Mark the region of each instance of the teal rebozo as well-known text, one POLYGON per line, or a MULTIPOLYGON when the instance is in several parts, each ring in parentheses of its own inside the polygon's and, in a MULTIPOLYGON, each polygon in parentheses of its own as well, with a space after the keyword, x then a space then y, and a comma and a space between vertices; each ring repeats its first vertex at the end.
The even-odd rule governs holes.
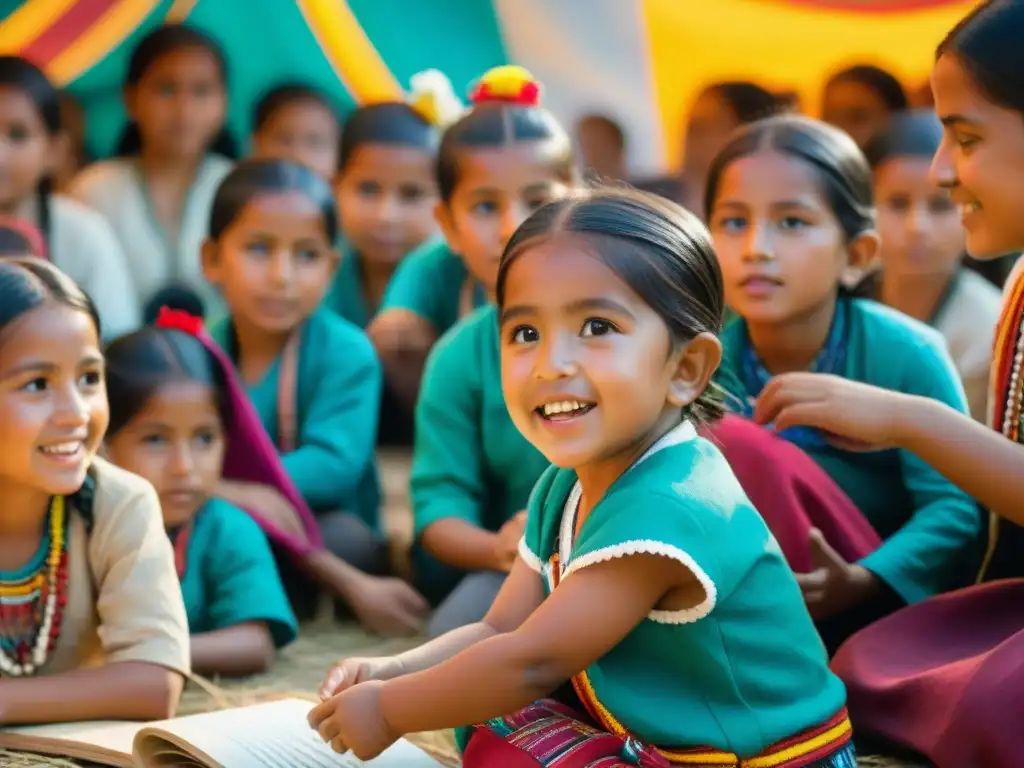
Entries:
POLYGON ((181 330, 149 327, 114 341, 107 350, 107 388, 112 406, 106 441, 109 457, 119 466, 147 480, 157 490, 165 525, 173 542, 191 638, 191 657, 194 671, 206 675, 248 675, 266 670, 276 649, 294 640, 299 629, 281 582, 268 540, 255 520, 239 508, 216 496, 228 441, 252 439, 245 432, 246 421, 234 417, 238 406, 230 401, 224 378, 228 375, 197 338, 181 330))
POLYGON ((586 766, 605 760, 616 765, 737 765, 750 760, 783 767, 852 768, 856 765, 842 683, 833 675, 795 579, 776 542, 717 448, 697 435, 696 425, 722 413, 707 387, 721 357, 720 332, 724 310, 721 274, 706 228, 676 204, 630 190, 607 190, 547 205, 526 221, 505 248, 497 286, 503 392, 514 424, 555 466, 545 472, 531 496, 524 539, 511 573, 486 617, 398 657, 344 660, 329 674, 309 721, 335 749, 350 748, 363 760, 377 754, 402 733, 459 726, 466 767, 526 764, 525 752, 541 765, 586 766))
MULTIPOLYGON (((460 266, 463 277, 482 289, 488 304, 460 320, 440 339, 428 357, 416 410, 416 436, 410 486, 416 536, 414 556, 417 584, 432 601, 441 604, 428 629, 433 636, 483 617, 514 562, 530 489, 548 464, 544 456, 525 440, 510 418, 500 387, 500 357, 497 308, 491 305, 502 248, 522 221, 539 207, 568 193, 575 179, 571 143, 565 131, 538 100, 504 103, 494 95, 478 98, 471 110, 444 133, 439 154, 438 180, 442 201, 436 212, 448 242, 462 257, 447 264, 460 266)), ((479 81, 485 84, 494 79, 494 70, 479 81)))
MULTIPOLYGON (((385 577, 389 559, 379 520, 379 494, 374 451, 381 383, 380 364, 364 331, 319 305, 336 266, 337 213, 335 200, 327 182, 307 167, 285 161, 249 159, 235 168, 220 187, 214 200, 203 258, 207 278, 221 290, 231 314, 211 327, 211 335, 231 357, 266 430, 280 449, 286 472, 315 516, 325 547, 314 559, 305 558, 298 573, 290 560, 281 560, 282 575, 299 616, 313 612, 315 591, 309 589, 307 575, 328 587, 369 627, 384 632, 414 632, 426 605, 405 582, 385 577)), ((294 507, 268 486, 223 481, 218 494, 244 509, 258 510, 284 526, 297 519, 294 507)))
MULTIPOLYGON (((728 326, 722 338, 724 353, 718 381, 729 392, 732 408, 751 416, 762 390, 776 374, 799 370, 829 374, 939 401, 966 413, 965 393, 941 337, 927 326, 870 300, 853 298, 839 286, 847 265, 872 263, 878 249, 870 170, 864 157, 848 135, 821 122, 785 115, 757 122, 733 137, 712 165, 707 191, 710 226, 724 275, 726 300, 742 319, 728 326)), ((834 441, 815 429, 801 428, 781 432, 815 459, 846 493, 884 541, 878 549, 857 563, 847 563, 819 546, 817 571, 799 576, 810 607, 829 646, 835 648, 849 633, 905 603, 912 603, 962 584, 981 523, 976 503, 927 464, 906 450, 865 451, 834 441)))

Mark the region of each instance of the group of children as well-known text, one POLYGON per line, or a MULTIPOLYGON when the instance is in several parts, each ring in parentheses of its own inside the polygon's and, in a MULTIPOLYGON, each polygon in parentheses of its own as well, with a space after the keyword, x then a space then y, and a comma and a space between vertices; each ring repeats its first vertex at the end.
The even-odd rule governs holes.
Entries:
MULTIPOLYGON (((298 84, 276 89, 256 109, 254 157, 233 166, 220 156, 226 69, 215 45, 187 27, 162 27, 141 43, 129 66, 125 157, 91 166, 70 186, 91 208, 50 193, 47 146, 60 128, 44 77, 21 59, 0 59, 0 124, 26 151, 21 174, 10 173, 5 207, 40 226, 42 239, 12 224, 0 245, 0 495, 0 723, 159 717, 172 713, 187 672, 246 675, 266 668, 324 592, 369 629, 387 634, 428 630, 430 643, 397 657, 344 660, 328 675, 309 723, 335 748, 371 758, 404 733, 459 726, 465 765, 715 765, 847 768, 856 764, 850 728, 919 751, 940 765, 1012 766, 1012 740, 979 698, 1000 699, 1019 628, 1010 609, 987 613, 968 640, 958 614, 1016 600, 1015 581, 967 589, 985 552, 981 507, 1014 520, 1021 417, 1022 280, 1011 280, 998 324, 992 378, 985 388, 998 296, 958 268, 963 247, 982 258, 1024 248, 1012 179, 1021 162, 1023 100, 1013 89, 1021 5, 986 2, 943 42, 933 76, 937 113, 894 118, 860 148, 843 130, 791 114, 755 120, 733 132, 706 167, 701 220, 670 201, 626 188, 583 189, 567 134, 540 102, 540 86, 518 67, 500 67, 480 79, 463 111, 432 72, 414 100, 361 107, 342 126, 325 96, 298 84), (411 584, 396 576, 382 526, 374 447, 382 430, 413 435, 411 584), (154 322, 140 329, 127 314, 147 305, 154 322), (990 409, 1000 436, 970 419, 990 409), (946 690, 947 708, 923 707, 946 690)), ((993 522, 985 562, 987 576, 1013 576, 1012 532, 993 522)))

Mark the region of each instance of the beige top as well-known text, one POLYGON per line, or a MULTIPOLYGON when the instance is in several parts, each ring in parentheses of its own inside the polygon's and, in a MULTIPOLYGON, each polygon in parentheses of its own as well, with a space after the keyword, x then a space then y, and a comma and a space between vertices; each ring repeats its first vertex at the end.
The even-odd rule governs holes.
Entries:
POLYGON ((93 530, 87 534, 82 516, 73 513, 69 524, 68 597, 57 647, 38 674, 51 674, 105 663, 130 661, 155 663, 186 675, 190 672, 188 623, 175 567, 172 547, 164 529, 159 501, 152 487, 144 480, 98 458, 92 463, 96 486, 93 508, 93 530))

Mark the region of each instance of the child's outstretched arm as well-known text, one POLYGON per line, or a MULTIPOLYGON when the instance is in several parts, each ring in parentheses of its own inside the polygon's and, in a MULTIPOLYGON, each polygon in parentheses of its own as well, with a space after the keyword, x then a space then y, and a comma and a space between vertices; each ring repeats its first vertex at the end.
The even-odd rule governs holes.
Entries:
POLYGON ((310 722, 335 749, 350 748, 359 759, 370 759, 403 734, 481 722, 518 710, 546 695, 611 650, 643 620, 673 588, 684 587, 696 606, 704 599, 703 590, 695 576, 680 563, 659 555, 640 554, 608 560, 577 570, 560 585, 517 630, 484 639, 434 667, 384 682, 358 685, 316 707, 310 715, 310 722))
POLYGON ((766 386, 759 399, 754 419, 763 424, 773 423, 780 429, 796 425, 813 426, 851 440, 874 446, 894 445, 914 453, 968 494, 997 514, 1024 525, 1024 447, 944 404, 930 399, 890 391, 836 377, 819 374, 791 373, 776 377, 766 386))

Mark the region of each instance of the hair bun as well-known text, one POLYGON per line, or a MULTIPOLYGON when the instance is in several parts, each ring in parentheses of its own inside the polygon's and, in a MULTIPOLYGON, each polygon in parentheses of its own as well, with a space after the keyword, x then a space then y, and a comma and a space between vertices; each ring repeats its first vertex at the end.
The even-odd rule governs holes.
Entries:
POLYGON ((442 128, 458 119, 466 109, 456 94, 450 81, 444 73, 436 69, 430 69, 413 76, 410 81, 410 91, 407 101, 408 105, 430 124, 442 128))
POLYGON ((542 86, 529 71, 519 65, 503 65, 491 69, 480 78, 471 90, 470 99, 474 105, 496 102, 532 107, 539 107, 541 103, 542 86))

